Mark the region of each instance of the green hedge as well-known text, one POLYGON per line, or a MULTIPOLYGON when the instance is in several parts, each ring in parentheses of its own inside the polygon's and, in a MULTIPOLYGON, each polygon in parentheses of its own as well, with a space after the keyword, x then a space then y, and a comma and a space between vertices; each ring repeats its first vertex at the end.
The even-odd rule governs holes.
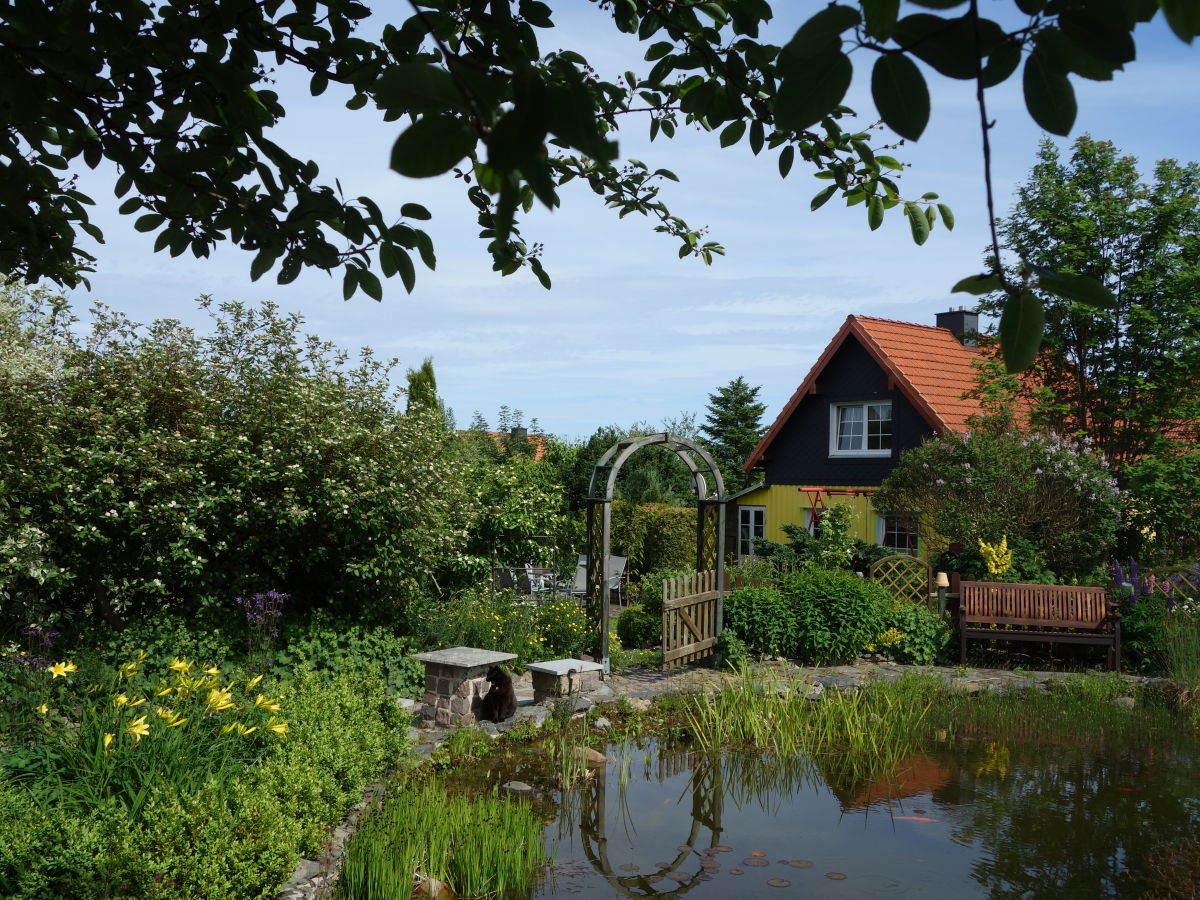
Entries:
POLYGON ((778 587, 765 586, 745 587, 731 592, 725 599, 724 623, 751 653, 799 658, 814 664, 853 659, 878 637, 885 627, 891 603, 885 591, 875 583, 844 571, 832 571, 811 567, 792 574, 778 587))

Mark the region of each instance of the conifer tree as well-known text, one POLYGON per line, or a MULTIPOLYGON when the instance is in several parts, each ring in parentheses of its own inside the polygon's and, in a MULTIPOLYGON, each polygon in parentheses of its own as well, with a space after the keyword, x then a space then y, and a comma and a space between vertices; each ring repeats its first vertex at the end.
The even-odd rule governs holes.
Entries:
POLYGON ((751 387, 741 375, 709 396, 709 402, 700 431, 708 448, 721 470, 727 494, 750 485, 755 473, 744 471, 743 464, 765 431, 761 419, 767 405, 756 400, 762 386, 751 387))

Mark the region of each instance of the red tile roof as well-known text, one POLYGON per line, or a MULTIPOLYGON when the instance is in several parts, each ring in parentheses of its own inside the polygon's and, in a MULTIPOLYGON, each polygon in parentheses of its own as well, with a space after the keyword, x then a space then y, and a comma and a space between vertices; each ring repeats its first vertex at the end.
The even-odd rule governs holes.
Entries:
POLYGON ((775 437, 806 395, 815 392, 816 383, 822 371, 851 334, 870 354, 888 376, 889 380, 914 406, 933 431, 940 433, 949 430, 964 431, 969 417, 982 411, 977 400, 962 398, 975 384, 976 372, 972 362, 980 356, 977 349, 963 346, 948 329, 851 314, 826 348, 745 463, 747 471, 758 465, 775 437))

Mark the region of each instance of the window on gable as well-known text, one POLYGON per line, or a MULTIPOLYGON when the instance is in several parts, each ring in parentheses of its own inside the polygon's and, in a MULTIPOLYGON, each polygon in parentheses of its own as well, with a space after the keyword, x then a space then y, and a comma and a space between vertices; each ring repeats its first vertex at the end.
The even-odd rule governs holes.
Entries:
POLYGON ((831 408, 830 437, 830 455, 888 456, 892 453, 892 405, 890 401, 873 403, 833 404, 831 408))
POLYGON ((765 507, 759 506, 739 506, 739 558, 753 556, 755 539, 765 539, 765 507))

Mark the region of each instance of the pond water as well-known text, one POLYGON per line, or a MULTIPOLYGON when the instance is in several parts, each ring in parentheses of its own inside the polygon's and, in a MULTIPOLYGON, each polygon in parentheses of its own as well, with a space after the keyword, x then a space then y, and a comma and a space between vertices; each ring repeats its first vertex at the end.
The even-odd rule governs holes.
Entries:
MULTIPOLYGON (((1082 747, 1078 738, 1034 746, 1026 741, 1005 742, 963 739, 908 758, 890 778, 848 772, 844 760, 803 755, 786 760, 741 751, 715 754, 666 749, 653 742, 608 746, 608 764, 563 794, 545 834, 556 861, 537 897, 612 898, 616 897, 779 898, 1135 897, 1145 893, 1149 869, 1147 858, 1190 835, 1200 823, 1200 752, 1194 739, 1110 749, 1082 747)), ((1200 861, 1190 860, 1194 878, 1200 861)))

